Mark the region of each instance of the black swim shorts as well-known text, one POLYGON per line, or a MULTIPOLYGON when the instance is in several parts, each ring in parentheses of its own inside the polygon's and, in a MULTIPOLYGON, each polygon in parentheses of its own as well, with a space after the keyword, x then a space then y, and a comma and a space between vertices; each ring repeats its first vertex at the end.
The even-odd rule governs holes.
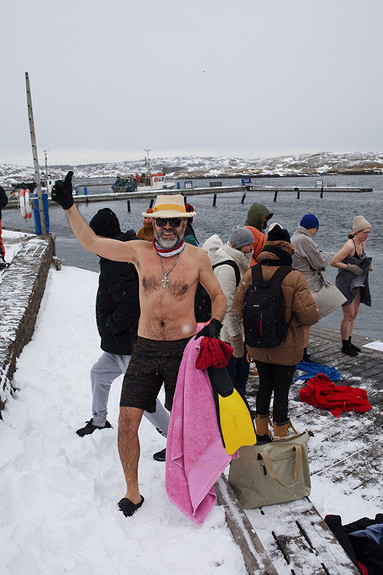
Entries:
POLYGON ((138 337, 122 386, 120 403, 120 407, 135 407, 153 413, 156 409, 156 399, 163 382, 165 385, 165 407, 171 411, 178 373, 184 350, 190 338, 172 341, 158 341, 138 337))

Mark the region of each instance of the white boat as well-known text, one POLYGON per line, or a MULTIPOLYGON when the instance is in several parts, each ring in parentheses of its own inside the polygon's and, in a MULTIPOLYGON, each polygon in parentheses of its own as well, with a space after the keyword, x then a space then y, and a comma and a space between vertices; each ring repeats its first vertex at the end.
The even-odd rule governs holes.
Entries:
POLYGON ((121 175, 117 175, 116 181, 114 183, 111 187, 114 192, 123 192, 148 191, 164 189, 170 189, 174 188, 174 182, 166 180, 166 175, 162 172, 152 173, 149 155, 149 150, 146 150, 148 156, 145 158, 146 172, 140 173, 121 175))

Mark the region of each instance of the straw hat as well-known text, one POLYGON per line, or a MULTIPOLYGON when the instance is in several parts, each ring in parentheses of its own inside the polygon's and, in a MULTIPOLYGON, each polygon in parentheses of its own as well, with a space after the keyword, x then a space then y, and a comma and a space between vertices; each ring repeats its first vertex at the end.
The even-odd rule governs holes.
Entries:
POLYGON ((157 196, 154 208, 153 209, 153 213, 143 212, 142 215, 149 218, 192 218, 196 215, 196 211, 188 212, 187 213, 184 202, 184 198, 181 194, 171 195, 164 195, 166 194, 157 196))

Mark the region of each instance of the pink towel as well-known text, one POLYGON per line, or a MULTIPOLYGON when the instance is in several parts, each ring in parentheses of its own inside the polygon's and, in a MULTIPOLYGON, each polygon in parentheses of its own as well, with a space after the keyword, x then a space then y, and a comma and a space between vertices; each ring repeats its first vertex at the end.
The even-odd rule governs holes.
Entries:
POLYGON ((211 384, 206 370, 196 369, 195 364, 199 351, 201 339, 196 341, 193 337, 187 345, 180 365, 168 432, 166 458, 166 489, 170 501, 195 523, 202 524, 215 503, 216 499, 214 484, 233 457, 228 455, 224 448, 219 429, 211 384))

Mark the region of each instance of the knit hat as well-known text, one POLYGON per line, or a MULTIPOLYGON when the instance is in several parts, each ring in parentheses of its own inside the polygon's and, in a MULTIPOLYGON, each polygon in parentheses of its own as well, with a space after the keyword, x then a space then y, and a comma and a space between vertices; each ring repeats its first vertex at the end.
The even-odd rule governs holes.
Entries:
POLYGON ((288 231, 282 227, 279 223, 275 222, 275 223, 271 224, 269 228, 267 239, 267 241, 285 241, 290 243, 290 236, 288 231))
POLYGON ((352 233, 353 235, 367 228, 371 228, 371 224, 362 216, 355 216, 353 220, 352 233))
POLYGON ((252 245, 254 240, 253 235, 249 229, 244 226, 236 226, 232 228, 230 233, 228 243, 233 247, 238 250, 243 247, 248 245, 252 245))
POLYGON ((163 194, 157 196, 154 208, 153 209, 153 214, 148 211, 141 214, 145 217, 156 218, 191 218, 196 215, 196 211, 188 212, 187 213, 184 202, 184 198, 181 194, 167 195, 163 194))
POLYGON ((104 208, 99 210, 91 220, 89 225, 95 233, 97 235, 110 238, 114 238, 121 234, 121 231, 119 221, 115 213, 111 209, 107 208, 104 208))
POLYGON ((319 228, 319 221, 317 217, 313 214, 307 214, 302 217, 302 218, 299 225, 309 230, 310 229, 315 228, 319 228))

